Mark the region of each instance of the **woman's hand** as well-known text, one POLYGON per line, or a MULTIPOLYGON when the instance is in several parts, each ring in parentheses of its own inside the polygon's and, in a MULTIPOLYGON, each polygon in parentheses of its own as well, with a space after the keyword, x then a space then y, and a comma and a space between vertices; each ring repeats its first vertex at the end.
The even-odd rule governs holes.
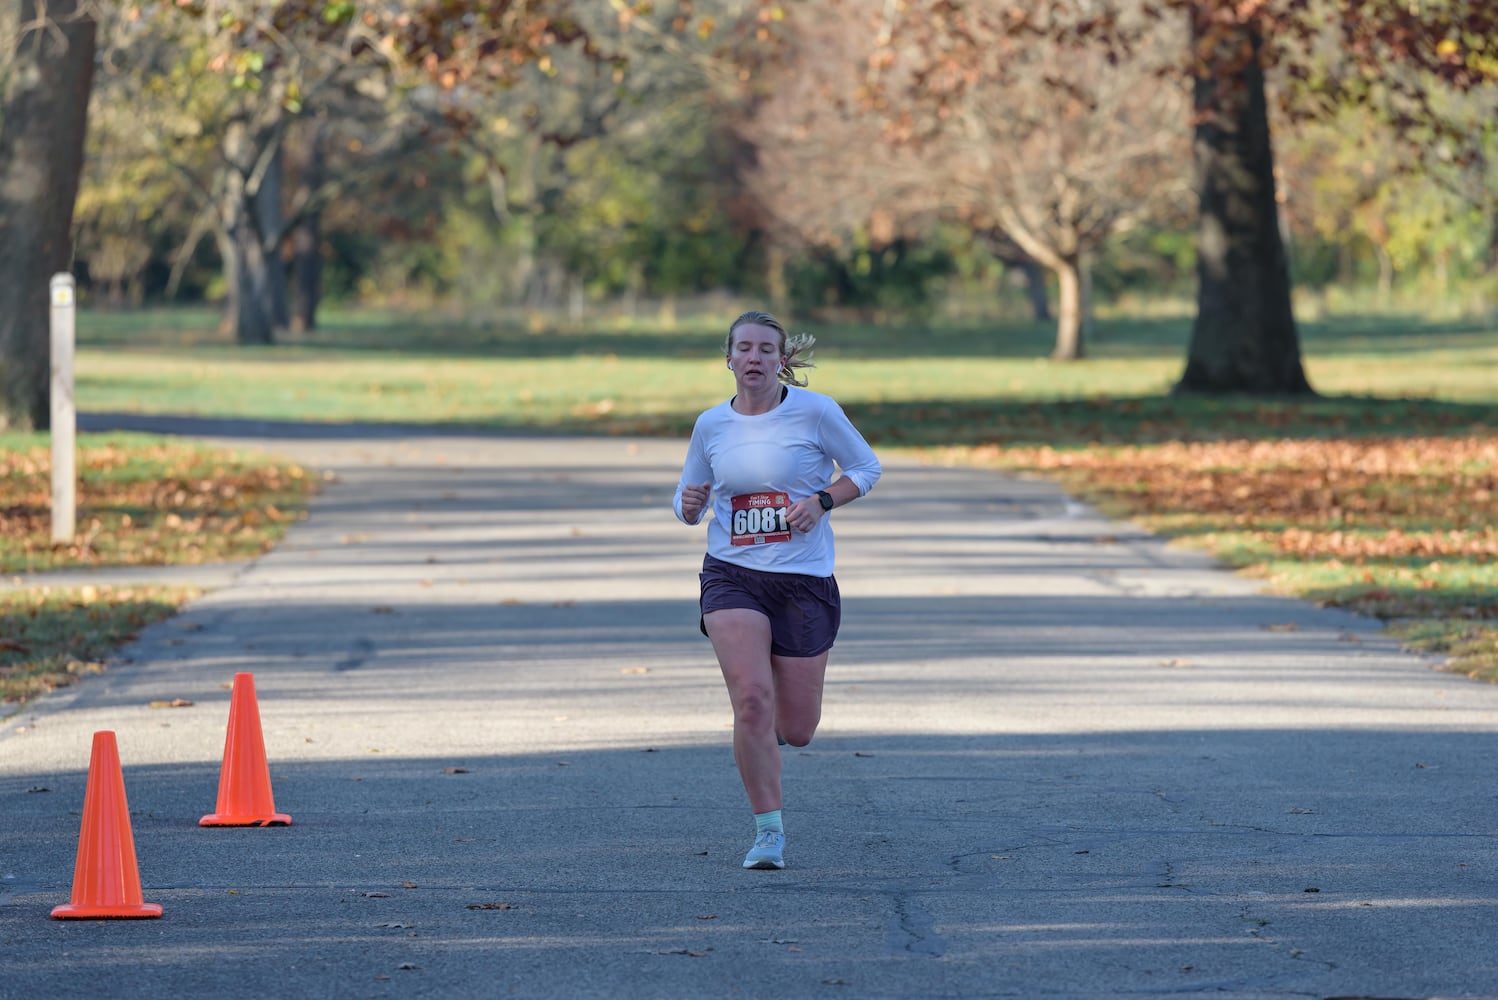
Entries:
POLYGON ((691 524, 698 523, 707 504, 711 493, 711 481, 698 484, 688 484, 683 487, 681 506, 682 513, 684 520, 691 524))
POLYGON ((787 509, 787 520, 792 529, 802 533, 806 533, 812 530, 825 514, 818 497, 814 494, 794 503, 787 509))

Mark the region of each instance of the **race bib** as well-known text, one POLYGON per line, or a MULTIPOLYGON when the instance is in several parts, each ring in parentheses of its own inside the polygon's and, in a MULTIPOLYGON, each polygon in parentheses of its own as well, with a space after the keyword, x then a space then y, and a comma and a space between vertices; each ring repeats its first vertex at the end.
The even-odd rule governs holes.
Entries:
POLYGON ((788 516, 789 499, 786 493, 763 492, 739 495, 732 498, 731 544, 735 546, 757 545, 789 541, 791 537, 788 516))

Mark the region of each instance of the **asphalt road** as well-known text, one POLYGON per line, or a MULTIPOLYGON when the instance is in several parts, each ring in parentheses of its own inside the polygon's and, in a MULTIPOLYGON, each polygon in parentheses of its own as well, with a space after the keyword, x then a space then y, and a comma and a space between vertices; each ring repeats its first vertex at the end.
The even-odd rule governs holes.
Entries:
POLYGON ((1046 482, 890 460, 873 495, 835 514, 846 617, 829 673, 823 729, 807 750, 785 749, 787 871, 741 871, 753 824, 730 756, 728 700, 695 616, 703 531, 680 526, 667 509, 685 443, 483 436, 200 422, 180 429, 270 448, 337 474, 310 514, 270 556, 214 574, 211 591, 176 618, 147 630, 110 669, 0 720, 0 996, 835 998, 1186 996, 1245 997, 1498 997, 1495 787, 1498 693, 1401 652, 1366 619, 1257 593, 1254 584, 1073 503, 1046 482), (72 886, 91 735, 117 733, 145 899, 165 907, 159 921, 52 921, 72 886), (196 821, 214 808, 234 673, 253 672, 281 829, 204 829, 196 821))

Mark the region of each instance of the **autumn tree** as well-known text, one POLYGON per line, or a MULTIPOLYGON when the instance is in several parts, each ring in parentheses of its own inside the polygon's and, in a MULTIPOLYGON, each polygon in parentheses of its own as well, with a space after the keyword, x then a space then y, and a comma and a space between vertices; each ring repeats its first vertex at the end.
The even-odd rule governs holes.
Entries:
POLYGON ((1464 157, 1442 142, 1411 142, 1366 107, 1346 107, 1324 120, 1297 123, 1282 132, 1285 140, 1279 144, 1280 194, 1294 239, 1305 239, 1313 251, 1335 249, 1336 277, 1354 282, 1363 276, 1371 257, 1373 280, 1381 302, 1392 301, 1398 278, 1419 275, 1426 279, 1424 291, 1444 292, 1449 276, 1479 279, 1498 262, 1493 256, 1498 201, 1498 87, 1483 93, 1442 95, 1442 113, 1453 121, 1464 119, 1469 123, 1463 134, 1476 140, 1464 157))
POLYGON ((1439 89, 1468 90, 1498 78, 1498 5, 1458 3, 1395 5, 1370 0, 1334 3, 1299 0, 1065 0, 1001 7, 975 0, 906 0, 887 6, 896 24, 870 50, 875 63, 906 57, 916 62, 914 95, 937 121, 946 122, 954 103, 984 79, 968 70, 962 55, 1002 36, 1041 46, 1086 40, 1106 46, 1112 60, 1134 59, 1141 36, 1133 24, 1174 19, 1190 27, 1190 43, 1177 62, 1177 71, 1192 84, 1193 167, 1199 205, 1197 314, 1178 392, 1300 394, 1311 392, 1303 371, 1291 300, 1286 254, 1279 230, 1266 78, 1271 70, 1288 83, 1278 95, 1296 115, 1323 115, 1346 103, 1374 107, 1403 133, 1437 133, 1459 144, 1430 98, 1439 89))
MULTIPOLYGON (((934 179, 945 184, 959 214, 982 229, 996 229, 1055 276, 1057 287, 1057 333, 1052 358, 1071 361, 1085 356, 1082 331, 1091 314, 1090 262, 1112 238, 1141 223, 1166 217, 1187 193, 1186 174, 1180 167, 1186 148, 1183 93, 1167 79, 1163 81, 1143 50, 1157 51, 1173 41, 1166 25, 1138 28, 1140 53, 1130 61, 1111 61, 1107 50, 1084 37, 1066 38, 1042 47, 985 30, 966 37, 989 39, 971 53, 980 76, 945 105, 933 146, 940 165, 934 179)), ((908 111, 897 119, 896 128, 920 129, 920 119, 908 111)))
POLYGON ((1303 369, 1298 331, 1292 308, 1288 258, 1280 228, 1268 105, 1265 84, 1265 26, 1253 8, 1205 1, 1188 7, 1193 52, 1194 164, 1199 207, 1197 231, 1197 308, 1184 371, 1175 387, 1177 392, 1288 394, 1312 393, 1303 369))
POLYGON ((302 327, 316 322, 304 304, 317 298, 315 247, 323 206, 359 187, 359 162, 385 178, 393 157, 438 146, 473 158, 499 225, 531 226, 535 175, 558 162, 557 151, 600 136, 625 108, 640 105, 634 82, 623 76, 642 39, 714 35, 717 11, 761 6, 764 0, 720 0, 660 9, 649 3, 574 4, 571 0, 501 0, 456 6, 439 0, 411 0, 375 7, 325 0, 198 0, 163 3, 140 9, 142 27, 121 34, 110 64, 114 82, 136 107, 153 108, 156 155, 172 162, 185 188, 200 204, 224 261, 229 323, 241 343, 266 343, 286 321, 281 261, 289 237, 295 249, 302 327), (358 158, 336 153, 358 148, 358 158))
POLYGON ((288 143, 302 120, 336 121, 345 145, 356 146, 368 157, 431 141, 433 95, 505 89, 530 66, 545 65, 557 48, 592 46, 566 0, 498 0, 457 6, 438 0, 410 0, 371 8, 337 0, 162 0, 132 8, 133 20, 111 38, 111 85, 138 108, 155 110, 136 124, 179 175, 184 191, 199 204, 223 259, 228 324, 239 343, 268 343, 288 321, 282 256, 289 234, 304 229, 303 246, 321 206, 357 185, 351 172, 318 175, 317 142, 328 139, 314 128, 304 130, 309 151, 298 159, 298 184, 285 190, 288 143))
POLYGON ((377 60, 358 56, 369 44, 362 27, 336 5, 209 2, 145 5, 109 39, 110 56, 100 88, 111 107, 132 109, 130 117, 110 120, 113 143, 134 147, 137 157, 166 164, 205 232, 212 235, 222 261, 226 299, 225 322, 240 344, 265 344, 290 320, 280 252, 289 230, 329 192, 321 188, 301 191, 300 203, 288 206, 282 189, 286 144, 298 119, 315 111, 361 104, 355 86, 381 72, 377 60))
MULTIPOLYGON (((1185 5, 1192 28, 1196 142, 1195 158, 1200 204, 1198 239, 1198 311, 1177 392, 1291 394, 1312 392, 1303 371, 1291 302, 1286 254, 1280 232, 1266 74, 1273 69, 1285 83, 1278 98, 1288 114, 1299 120, 1333 118, 1344 108, 1366 108, 1401 138, 1464 160, 1476 151, 1463 117, 1447 114, 1447 97, 1498 81, 1498 9, 1489 4, 1388 5, 1367 0, 1333 5, 1267 1, 1239 4, 1199 0, 1185 5)), ((1420 156, 1408 161, 1420 170, 1420 156)))
POLYGON ((772 17, 763 0, 701 0, 669 5, 612 1, 578 8, 578 24, 593 45, 556 48, 548 61, 526 67, 502 90, 457 89, 432 95, 451 126, 456 150, 464 159, 465 190, 455 193, 441 259, 445 272, 468 306, 490 307, 503 302, 535 307, 565 302, 576 319, 590 297, 618 294, 629 307, 647 293, 661 298, 667 322, 675 293, 730 280, 741 236, 732 230, 733 213, 723 210, 737 199, 736 144, 727 127, 729 106, 753 83, 751 72, 761 15, 772 17))
MULTIPOLYGON (((939 218, 956 219, 1020 259, 1054 274, 1059 292, 1054 358, 1073 359, 1084 355, 1082 330, 1089 312, 1089 261, 1111 237, 1168 209, 1185 194, 1185 100, 1182 88, 1161 81, 1147 60, 1112 61, 1109 48, 1079 34, 1042 44, 1012 31, 1011 14, 987 5, 956 12, 864 0, 839 0, 815 12, 797 10, 786 38, 792 57, 747 129, 760 152, 754 183, 762 199, 811 242, 836 243, 862 231, 877 247, 939 218)), ((1172 44, 1168 26, 1140 23, 1135 32, 1157 51, 1172 44)))
POLYGON ((764 75, 741 96, 732 118, 740 146, 739 172, 743 179, 746 200, 741 210, 767 242, 768 283, 772 299, 782 308, 786 297, 782 271, 790 253, 825 250, 843 258, 870 251, 876 253, 900 239, 922 235, 940 206, 942 186, 929 176, 930 160, 916 148, 892 146, 884 141, 879 124, 856 100, 866 70, 869 25, 858 8, 833 3, 821 9, 792 8, 780 33, 775 72, 764 75))

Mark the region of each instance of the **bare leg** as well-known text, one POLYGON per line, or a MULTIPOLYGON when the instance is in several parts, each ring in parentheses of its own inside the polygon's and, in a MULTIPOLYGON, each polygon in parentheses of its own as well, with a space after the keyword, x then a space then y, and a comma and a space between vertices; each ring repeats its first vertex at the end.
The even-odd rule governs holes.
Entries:
POLYGON ((728 690, 734 717, 733 744, 735 760, 752 809, 756 814, 781 809, 781 759, 775 736, 776 714, 775 674, 770 653, 771 632, 768 618, 756 611, 745 609, 724 609, 704 615, 704 624, 711 640, 728 690))
POLYGON ((825 673, 828 656, 825 652, 814 657, 791 657, 776 655, 771 656, 776 702, 776 732, 790 745, 799 747, 807 745, 814 735, 820 720, 825 673))

